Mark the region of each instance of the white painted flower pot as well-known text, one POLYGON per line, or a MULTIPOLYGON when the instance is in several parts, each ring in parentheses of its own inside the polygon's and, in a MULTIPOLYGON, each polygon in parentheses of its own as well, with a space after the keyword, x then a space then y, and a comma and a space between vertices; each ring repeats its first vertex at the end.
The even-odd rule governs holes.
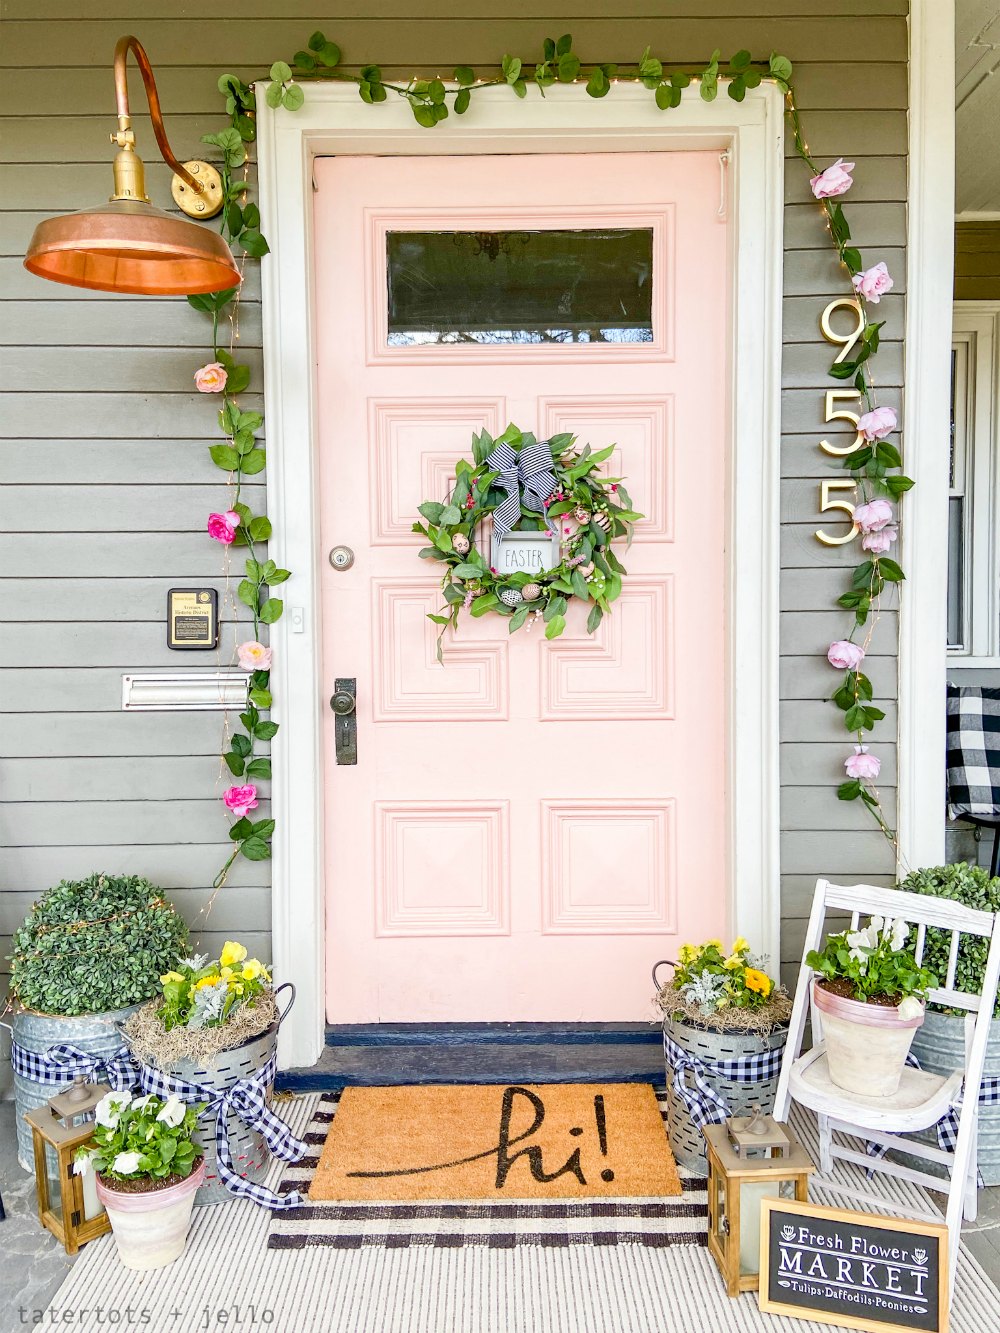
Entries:
POLYGON ((97 1177, 97 1194, 110 1219, 119 1257, 126 1267, 136 1270, 151 1270, 167 1266, 180 1257, 185 1248, 196 1192, 204 1177, 205 1166, 203 1160, 189 1177, 166 1189, 137 1193, 126 1193, 109 1188, 97 1177))
POLYGON ((901 1018, 898 1009, 849 999, 825 989, 813 980, 813 1005, 822 1016, 822 1029, 831 1079, 842 1089, 870 1097, 891 1097, 897 1090, 914 1035, 924 1020, 924 1013, 908 1019, 901 1018))

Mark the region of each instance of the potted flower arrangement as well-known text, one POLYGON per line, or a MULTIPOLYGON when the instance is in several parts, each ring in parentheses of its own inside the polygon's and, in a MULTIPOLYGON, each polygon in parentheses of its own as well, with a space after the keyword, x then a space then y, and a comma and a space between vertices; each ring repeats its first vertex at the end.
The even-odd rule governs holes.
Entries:
POLYGON ((184 1105, 173 1095, 164 1101, 152 1095, 136 1097, 126 1091, 109 1093, 97 1104, 94 1143, 77 1150, 74 1168, 79 1174, 93 1169, 97 1174, 97 1194, 110 1219, 120 1260, 131 1269, 146 1270, 164 1267, 180 1257, 185 1247, 195 1194, 205 1174, 204 1160, 192 1140, 200 1107, 184 1105))
POLYGON ((674 1154, 680 1165, 697 1174, 706 1174, 704 1137, 691 1116, 687 1100, 674 1088, 675 1071, 680 1065, 689 1098, 694 1095, 694 1073, 710 1086, 730 1115, 750 1115, 758 1106, 765 1115, 772 1111, 792 1006, 788 993, 765 971, 765 959, 754 955, 747 940, 739 936, 727 953, 720 939, 711 939, 700 945, 683 944, 669 982, 661 985, 658 975, 660 963, 652 971, 662 1018, 667 1072, 668 1133, 674 1154), (761 1076, 753 1081, 738 1080, 733 1062, 744 1062, 760 1057, 761 1076))
POLYGON ((805 960, 815 973, 812 995, 814 1008, 820 1012, 830 1075, 839 1088, 871 1097, 889 1097, 896 1092, 915 1031, 923 1023, 927 990, 937 984, 937 978, 928 968, 916 962, 913 948, 906 947, 911 930, 904 920, 873 916, 866 928, 829 935, 822 951, 810 950, 805 960))
MULTIPOLYGON (((238 941, 226 941, 218 958, 196 955, 180 959, 160 976, 160 995, 136 1011, 121 1028, 134 1058, 140 1063, 205 1090, 206 1102, 213 1101, 236 1083, 266 1068, 275 1054, 278 1028, 281 1020, 270 971, 238 941)), ((270 1156, 263 1135, 247 1127, 234 1112, 227 1113, 228 1139, 236 1173, 255 1182, 265 1176, 270 1156)), ((194 1139, 205 1160, 205 1180, 196 1197, 197 1205, 220 1203, 231 1197, 219 1176, 216 1152, 216 1111, 206 1111, 194 1131, 194 1139)), ((270 1081, 265 1094, 270 1098, 270 1081)))
MULTIPOLYGON (((898 884, 899 889, 945 898, 985 912, 1000 912, 1000 878, 991 878, 986 868, 964 862, 915 870, 898 884)), ((911 1050, 923 1069, 946 1075, 963 1066, 965 1053, 964 1014, 934 1005, 928 1007, 923 1025, 916 1032, 911 1050)), ((977 1165, 986 1185, 1000 1185, 1000 1104, 986 1103, 979 1107, 977 1165)), ((974 936, 962 936, 957 956, 956 983, 959 989, 981 995, 989 943, 974 936)), ((947 974, 950 932, 928 927, 925 941, 924 962, 941 977, 947 974)), ((984 1071, 984 1080, 1000 1079, 1000 995, 995 1001, 984 1071)), ((921 1168, 934 1170, 921 1160, 921 1168)))
POLYGON ((65 1043, 95 1057, 110 1057, 123 1046, 118 1025, 156 992, 160 975, 187 945, 187 926, 159 889, 141 877, 95 874, 82 881, 62 882, 39 897, 12 939, 11 992, 16 1005, 12 1025, 19 1161, 27 1171, 32 1169, 31 1135, 23 1114, 45 1103, 53 1094, 53 1087, 36 1081, 27 1069, 19 1073, 17 1055, 43 1056, 51 1047, 65 1043))

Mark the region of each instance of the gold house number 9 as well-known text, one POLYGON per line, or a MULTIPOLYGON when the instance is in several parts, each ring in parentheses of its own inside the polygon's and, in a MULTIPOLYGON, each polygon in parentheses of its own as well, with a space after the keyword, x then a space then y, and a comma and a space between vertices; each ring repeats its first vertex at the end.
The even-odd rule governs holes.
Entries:
MULTIPOLYGON (((832 300, 819 318, 821 331, 826 340, 841 347, 834 364, 845 361, 861 336, 865 325, 865 318, 860 304, 857 300, 845 297, 832 300), (838 309, 849 309, 854 315, 854 327, 843 333, 832 328, 831 317, 838 309)), ((825 392, 825 422, 848 421, 855 429, 855 437, 850 444, 836 445, 825 439, 820 442, 820 448, 829 455, 843 457, 857 450, 863 444, 863 437, 856 430, 860 415, 844 404, 859 404, 862 395, 855 389, 845 390, 829 390, 825 392)), ((851 529, 839 536, 832 536, 822 529, 817 529, 815 535, 820 542, 831 546, 844 544, 854 539, 858 530, 853 521, 854 504, 851 499, 837 496, 836 492, 856 492, 856 482, 849 480, 825 480, 820 483, 820 513, 840 510, 852 518, 851 529)))

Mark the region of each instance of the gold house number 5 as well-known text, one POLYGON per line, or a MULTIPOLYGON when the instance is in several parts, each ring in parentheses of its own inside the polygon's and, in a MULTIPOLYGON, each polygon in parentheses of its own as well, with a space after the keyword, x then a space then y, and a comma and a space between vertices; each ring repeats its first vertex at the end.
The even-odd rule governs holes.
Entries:
MULTIPOLYGON (((865 318, 860 303, 852 298, 839 298, 830 302, 821 315, 820 326, 823 336, 830 342, 841 347, 834 364, 844 362, 863 333, 865 318), (844 333, 834 330, 831 321, 832 315, 839 309, 851 310, 855 325, 844 333)), ((850 444, 838 446, 825 439, 820 442, 820 448, 829 455, 839 457, 846 456, 861 447, 864 438, 856 430, 860 415, 844 404, 860 402, 861 395, 856 389, 844 390, 829 390, 825 392, 825 422, 844 420, 855 426, 855 438, 850 444)), ((817 529, 814 534, 821 543, 831 546, 845 544, 855 538, 858 530, 853 521, 854 504, 851 499, 835 496, 835 492, 856 492, 856 483, 849 480, 825 480, 820 483, 820 513, 841 510, 853 519, 847 533, 833 537, 822 529, 817 529)))

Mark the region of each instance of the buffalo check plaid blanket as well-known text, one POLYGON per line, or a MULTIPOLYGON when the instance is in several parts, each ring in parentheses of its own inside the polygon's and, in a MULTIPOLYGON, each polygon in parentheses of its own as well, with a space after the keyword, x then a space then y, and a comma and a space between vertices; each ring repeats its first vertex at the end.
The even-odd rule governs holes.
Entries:
POLYGON ((949 685, 947 692, 947 761, 948 815, 953 819, 965 816, 1000 822, 1000 688, 970 687, 949 685))

